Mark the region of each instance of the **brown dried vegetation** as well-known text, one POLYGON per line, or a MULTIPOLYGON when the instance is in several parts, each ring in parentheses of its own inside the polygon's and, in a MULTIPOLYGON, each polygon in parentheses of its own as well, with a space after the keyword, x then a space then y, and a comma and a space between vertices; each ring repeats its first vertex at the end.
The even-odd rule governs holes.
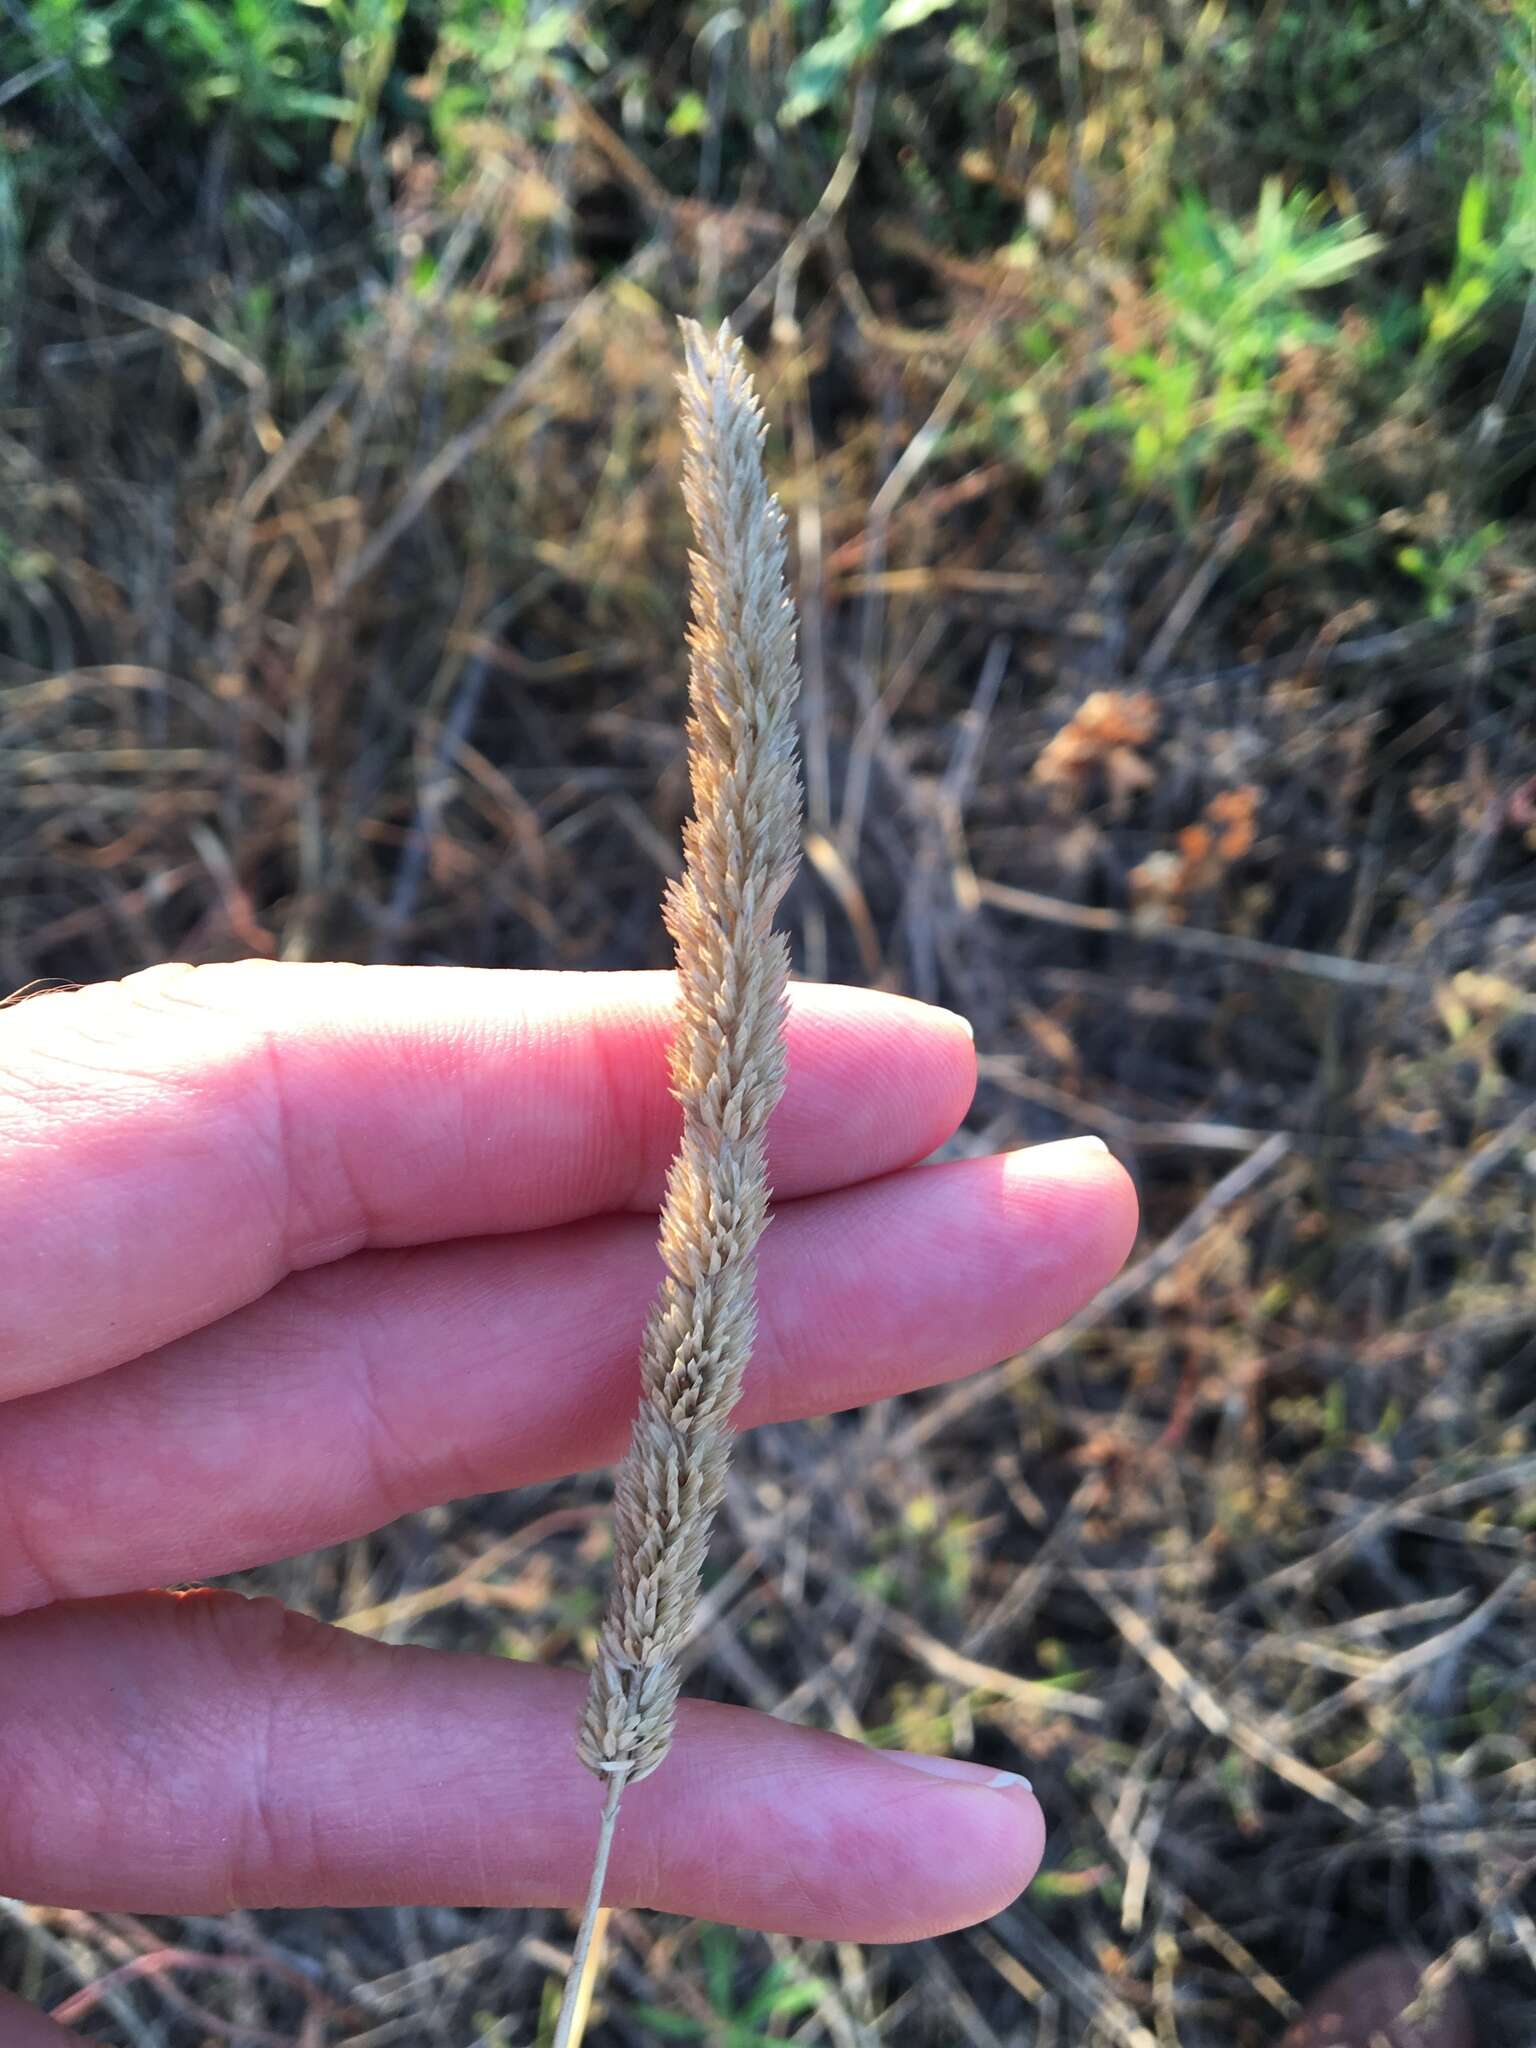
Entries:
MULTIPOLYGON (((55 234, 30 246, 0 434, 6 576, 0 594, 0 979, 96 978, 164 957, 266 953, 594 967, 668 962, 657 904, 688 804, 680 663, 688 580, 672 375, 674 310, 731 310, 752 352, 804 621, 807 863, 784 903, 796 971, 908 990, 973 1018, 983 1081, 958 1149, 1099 1131, 1137 1176, 1146 1234, 1127 1276, 1071 1330, 970 1384, 752 1441, 726 1487, 707 1624, 689 1655, 690 1690, 1029 1770, 1053 1831, 1036 1891, 986 1928, 906 1951, 794 1950, 826 1990, 798 2041, 1272 2048, 1302 1995, 1355 1946, 1406 1932, 1469 1986, 1487 2048, 1525 2048, 1536 1994, 1533 1247, 1536 1003, 1528 386, 1518 380, 1524 290, 1421 383, 1391 357, 1292 352, 1276 435, 1223 448, 1176 498, 1128 485, 1124 447, 1075 430, 1118 339, 1165 345, 1146 253, 1186 168, 1236 218, 1311 151, 1392 243, 1386 283, 1406 304, 1448 269, 1466 133, 1511 9, 1226 7, 1116 5, 1033 9, 988 132, 941 15, 870 57, 870 126, 857 80, 821 126, 772 130, 795 25, 780 7, 707 47, 631 10, 625 63, 583 85, 590 117, 487 114, 449 178, 403 129, 351 184, 265 175, 225 154, 148 161, 174 202, 151 218, 104 158, 55 234), (660 91, 706 97, 703 136, 624 126, 641 63, 660 91), (974 145, 993 169, 960 207, 946 173, 974 145)), ((563 1916, 268 1914, 225 1930, 0 1908, 11 1976, 56 1992, 168 1942, 207 1959, 195 2010, 139 1979, 137 2038, 97 2010, 103 2042, 497 2040, 489 2015, 535 2014, 570 1934, 563 1916)), ((293 1603, 442 1645, 574 1661, 595 1651, 605 1575, 594 1481, 460 1504, 261 1576, 293 1603)), ((698 1931, 617 1916, 599 2048, 644 2040, 643 2003, 697 2016, 698 1931)), ((748 1987, 791 1945, 743 1937, 734 1968, 748 1987)))

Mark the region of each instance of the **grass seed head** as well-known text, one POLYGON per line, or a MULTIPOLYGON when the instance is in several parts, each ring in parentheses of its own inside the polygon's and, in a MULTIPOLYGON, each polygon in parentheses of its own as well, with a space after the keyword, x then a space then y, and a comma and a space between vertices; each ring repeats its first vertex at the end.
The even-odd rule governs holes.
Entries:
POLYGON ((794 712, 799 688, 793 608, 786 589, 784 518, 762 474, 764 424, 736 338, 683 322, 687 363, 680 381, 686 449, 682 487, 695 534, 688 735, 693 814, 684 830, 686 868, 664 905, 677 959, 681 1013, 670 1068, 683 1111, 683 1138, 668 1179, 659 1240, 666 1273, 642 1339, 640 1405, 630 1446, 615 1483, 615 1573, 578 1747, 589 1769, 635 1782, 659 1766, 671 1741, 678 1687, 678 1656, 691 1628, 713 1516, 722 1495, 731 1446, 728 1425, 754 1341, 756 1249, 769 1213, 763 1130, 783 1087, 787 946, 772 920, 798 863, 801 809, 794 712))

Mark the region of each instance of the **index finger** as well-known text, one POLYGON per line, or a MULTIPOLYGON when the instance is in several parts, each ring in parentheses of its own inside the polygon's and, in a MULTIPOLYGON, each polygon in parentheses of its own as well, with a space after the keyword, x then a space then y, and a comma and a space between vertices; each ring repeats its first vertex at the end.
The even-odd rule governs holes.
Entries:
MULTIPOLYGON (((551 973, 248 962, 164 969, 23 1004, 0 1019, 0 1399, 81 1378, 182 1336, 257 1298, 286 1275, 369 1246, 394 1246, 533 1229, 605 1211, 656 1208, 681 1121, 666 1075, 676 989, 670 973, 551 973)), ((775 1192, 793 1197, 853 1183, 921 1159, 952 1133, 969 1104, 975 1065, 967 1026, 948 1012, 856 989, 797 984, 790 992, 788 1086, 768 1132, 775 1192)))

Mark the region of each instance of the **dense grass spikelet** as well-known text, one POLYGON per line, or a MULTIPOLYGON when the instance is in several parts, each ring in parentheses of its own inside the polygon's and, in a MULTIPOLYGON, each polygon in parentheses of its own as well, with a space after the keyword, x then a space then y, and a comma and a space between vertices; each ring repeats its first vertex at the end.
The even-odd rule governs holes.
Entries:
POLYGON ((794 612, 786 590, 784 517, 765 485, 761 456, 765 428, 737 339, 684 321, 686 368, 680 381, 686 448, 682 488, 694 530, 689 739, 694 814, 685 828, 686 873, 669 889, 664 915, 677 952, 681 1015, 671 1063, 674 1089, 683 1107, 683 1138, 667 1184, 659 1241, 666 1272, 641 1344, 641 1399, 631 1445, 616 1480, 614 1580, 580 1736, 581 1757, 596 1774, 636 1782, 661 1764, 671 1741, 678 1688, 678 1654, 689 1633, 713 1516, 722 1494, 731 1446, 728 1424, 754 1340, 756 1249, 769 1212, 763 1129, 783 1089, 787 945, 772 919, 798 864, 800 805, 795 726, 798 687, 794 612))

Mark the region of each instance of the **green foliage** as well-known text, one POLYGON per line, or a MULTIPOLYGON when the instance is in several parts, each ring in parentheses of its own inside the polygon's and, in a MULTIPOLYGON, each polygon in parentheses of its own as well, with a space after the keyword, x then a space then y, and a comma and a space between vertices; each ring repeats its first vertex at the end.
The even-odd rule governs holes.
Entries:
POLYGON ((1486 67, 1486 51, 1472 26, 1448 6, 1430 14, 1419 0, 1332 0, 1332 4, 1275 6, 1261 0, 1227 6, 1209 52, 1227 129, 1243 134, 1261 153, 1352 178, 1362 167, 1378 168, 1389 151, 1412 146, 1422 118, 1420 85, 1432 65, 1449 77, 1463 65, 1486 67))
POLYGON ((668 116, 666 126, 668 134, 675 137, 687 137, 702 133, 708 127, 708 112, 705 101, 697 91, 689 90, 679 96, 668 116))
POLYGON ((1398 566, 1424 589, 1424 609, 1430 618, 1443 618, 1481 585, 1483 564, 1490 551, 1503 540, 1503 527, 1491 521, 1469 534, 1437 544, 1412 542, 1398 549, 1396 557, 1398 566))
MULTIPOLYGON (((601 72, 607 59, 580 6, 529 7, 528 0, 120 0, 101 8, 82 0, 36 0, 20 22, 0 15, 0 78, 22 76, 21 102, 62 112, 68 125, 83 101, 118 125, 132 108, 164 140, 166 110, 194 131, 218 124, 280 170, 291 171, 332 129, 336 159, 347 162, 362 131, 389 105, 404 113, 412 104, 411 83, 400 70, 401 34, 413 17, 428 34, 431 55, 423 88, 434 134, 444 158, 455 159, 461 124, 526 110, 536 89, 554 79, 601 72)), ((27 166, 46 184, 56 181, 56 164, 27 166)))
POLYGON ((339 138, 338 153, 342 158, 348 156, 359 132, 375 118, 395 63, 400 29, 404 18, 406 0, 351 0, 346 38, 341 51, 341 71, 345 93, 352 110, 339 138))
POLYGON ((1183 495, 1229 440, 1240 435, 1273 443, 1283 401, 1273 382, 1285 359, 1303 346, 1336 343, 1337 325, 1305 304, 1308 297, 1352 276, 1384 246, 1357 218, 1324 223, 1325 201, 1300 191, 1284 195, 1278 180, 1269 180, 1251 223, 1245 226, 1220 215, 1200 195, 1188 195, 1164 231, 1160 253, 1151 270, 1150 312, 1163 331, 1156 343, 1111 349, 1105 363, 1115 388, 1109 399, 1078 417, 1079 432, 1106 428, 1128 439, 1132 474, 1139 483, 1172 483, 1183 495))
POLYGON ((541 88, 556 80, 574 81, 582 70, 600 74, 606 63, 604 52, 576 5, 554 5, 536 11, 523 0, 445 0, 438 12, 437 48, 426 86, 434 137, 450 161, 458 156, 462 125, 489 116, 525 112, 541 88))
POLYGON ((785 2037, 772 2023, 795 2019, 814 2010, 822 2002, 827 1986, 787 1963, 773 1962, 738 2005, 735 1988, 738 1965, 737 1940, 732 1930, 708 1925, 699 1935, 705 1993, 714 2019, 676 2014, 647 2004, 631 2010, 659 2039, 705 2043, 710 2048, 766 2048, 785 2037))
POLYGON ((829 32, 805 49, 789 68, 781 120, 791 126, 822 110, 843 90, 851 74, 868 62, 883 41, 905 29, 916 27, 953 6, 953 0, 837 0, 829 32))
POLYGON ((351 101, 321 87, 337 58, 345 10, 333 0, 200 0, 166 0, 166 4, 145 10, 143 29, 150 48, 163 60, 193 121, 205 122, 226 111, 232 111, 276 161, 293 162, 296 154, 281 132, 286 126, 320 120, 350 120, 356 112, 351 101))
POLYGON ((114 30, 135 5, 135 0, 118 0, 118 5, 89 10, 78 0, 35 0, 30 12, 31 27, 39 53, 86 73, 106 72, 113 53, 114 30))
POLYGON ((1519 136, 1512 153, 1515 160, 1472 175, 1465 184, 1457 214, 1454 260, 1444 285, 1427 285, 1423 298, 1425 354, 1430 358, 1474 344, 1484 331, 1488 314, 1497 303, 1525 290, 1536 273, 1536 135, 1527 132, 1519 136))
POLYGON ((1441 150, 1447 181, 1447 199, 1457 194, 1449 259, 1443 278, 1425 284, 1421 300, 1420 370, 1431 371, 1489 338, 1502 309, 1528 292, 1536 275, 1536 13, 1527 0, 1516 0, 1493 26, 1493 38, 1503 47, 1504 62, 1494 70, 1474 116, 1450 123, 1441 150))
POLYGON ((36 0, 26 16, 0 25, 0 68, 18 70, 39 57, 57 67, 39 81, 43 103, 66 108, 81 101, 109 113, 135 96, 147 106, 170 104, 194 128, 222 121, 252 138, 268 159, 287 167, 297 162, 299 140, 317 124, 355 119, 357 104, 340 90, 344 50, 353 36, 365 37, 396 0, 119 0, 107 7, 93 7, 88 0, 36 0))

